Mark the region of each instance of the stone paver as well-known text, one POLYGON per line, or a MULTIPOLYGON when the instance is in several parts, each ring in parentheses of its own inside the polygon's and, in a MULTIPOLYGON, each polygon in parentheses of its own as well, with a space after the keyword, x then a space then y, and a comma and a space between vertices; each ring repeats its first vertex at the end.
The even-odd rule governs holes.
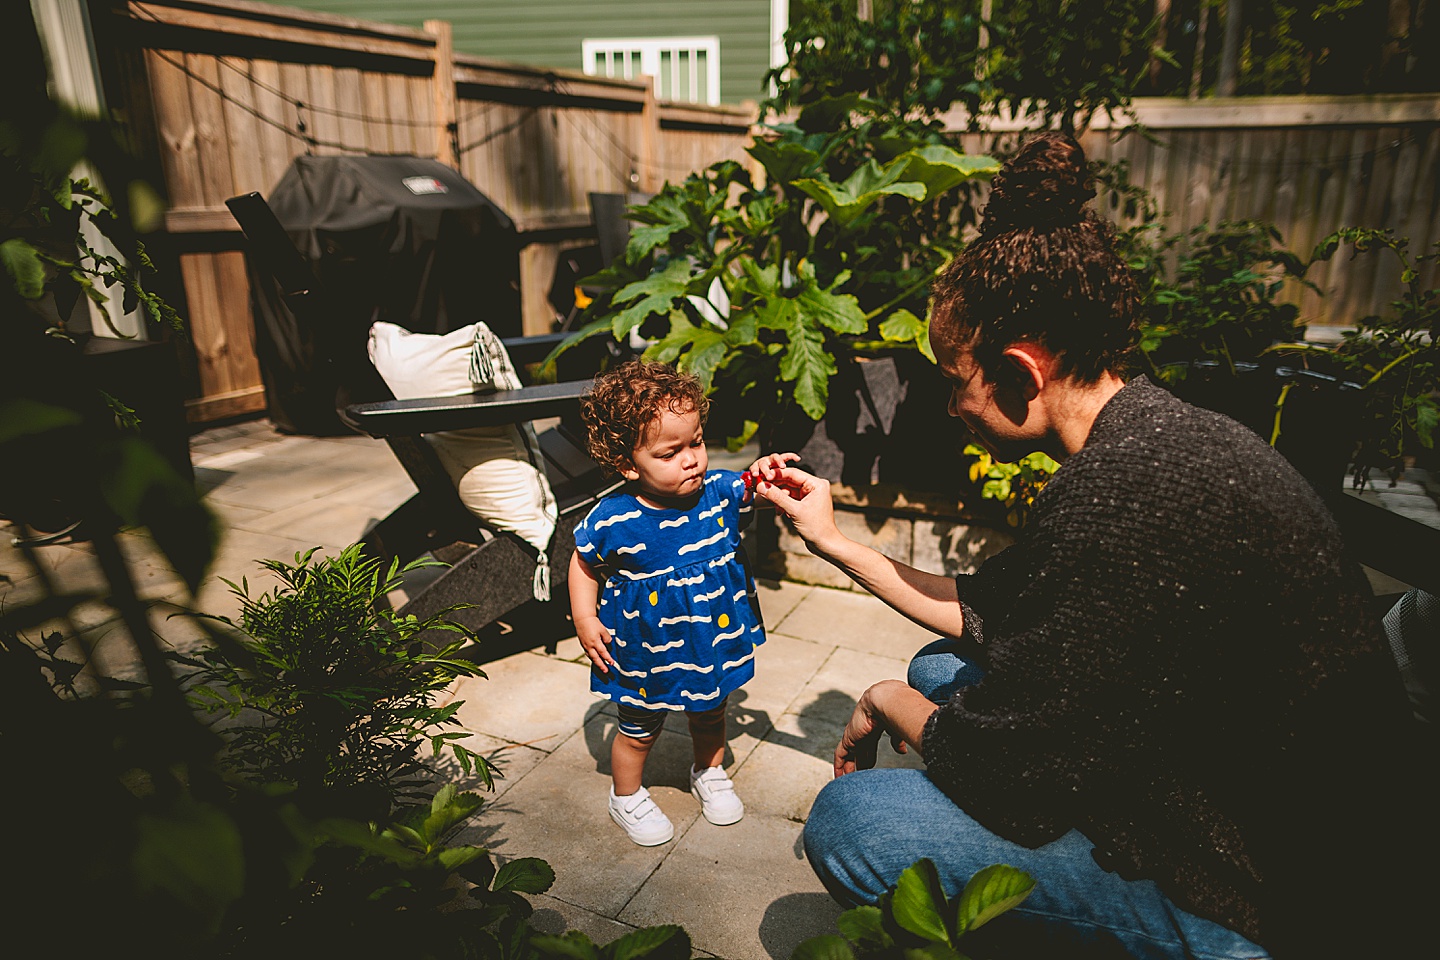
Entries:
MULTIPOLYGON (((822 890, 804 859, 799 837, 815 795, 831 778, 834 747, 860 693, 878 679, 904 676, 909 656, 933 637, 836 575, 833 588, 767 580, 757 584, 769 640, 757 651, 757 676, 730 700, 726 763, 748 810, 742 822, 720 829, 703 820, 688 787, 691 746, 683 716, 670 717, 647 766, 646 785, 677 827, 676 839, 658 848, 638 848, 610 821, 606 807, 615 719, 613 706, 588 694, 588 662, 560 614, 516 613, 477 649, 488 677, 460 680, 449 691, 472 748, 493 758, 504 775, 462 840, 487 845, 500 861, 534 855, 550 862, 558 878, 549 893, 533 897, 536 928, 553 933, 576 928, 602 944, 644 924, 683 923, 698 955, 741 960, 783 960, 806 937, 833 932, 839 909, 822 890)), ((191 441, 197 477, 225 532, 214 567, 194 604, 209 614, 233 614, 239 607, 219 578, 249 578, 254 593, 272 585, 255 560, 291 557, 313 545, 333 554, 415 492, 385 446, 365 438, 290 438, 257 421, 217 428, 191 441)), ((966 572, 1000 546, 956 524, 916 523, 912 543, 882 522, 867 533, 887 537, 891 555, 966 572)), ((142 533, 121 537, 144 597, 183 603, 186 591, 142 533)), ((87 546, 50 546, 40 552, 46 573, 65 590, 96 590, 103 586, 87 546)), ((99 604, 78 608, 74 620, 106 668, 124 674, 128 643, 99 604)), ((0 551, 0 603, 21 601, 39 591, 38 579, 5 538, 0 551)), ((174 607, 155 607, 150 619, 165 640, 184 650, 202 637, 195 621, 164 617, 174 607)), ((1424 510, 1434 481, 1423 476, 1408 486, 1366 494, 1402 510, 1424 510)), ((879 764, 920 767, 919 759, 880 746, 879 764)), ((711 464, 743 468, 755 453, 716 453, 711 464)), ((441 771, 467 790, 479 787, 450 760, 441 771)), ((866 524, 863 516, 846 514, 843 524, 866 524)))
POLYGON ((808 595, 790 612, 776 629, 788 635, 817 642, 832 644, 854 650, 908 659, 917 649, 935 638, 935 634, 914 624, 868 594, 830 589, 817 589, 808 595))

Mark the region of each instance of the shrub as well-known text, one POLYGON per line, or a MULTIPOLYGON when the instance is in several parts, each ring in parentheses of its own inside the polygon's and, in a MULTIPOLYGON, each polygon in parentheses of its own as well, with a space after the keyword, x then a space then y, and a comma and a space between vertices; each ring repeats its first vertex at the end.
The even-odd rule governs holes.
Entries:
POLYGON ((470 734, 448 730, 462 702, 434 706, 435 696, 457 677, 483 674, 472 664, 454 656, 471 634, 445 618, 455 607, 424 620, 398 614, 384 603, 385 595, 400 586, 402 575, 434 561, 417 561, 402 569, 394 562, 387 571, 357 543, 333 557, 316 557, 316 549, 295 557, 294 563, 266 559, 259 564, 282 581, 274 590, 252 598, 248 581, 227 584, 242 603, 238 622, 226 617, 211 617, 241 632, 243 639, 206 648, 191 663, 200 668, 191 678, 191 701, 212 712, 225 711, 238 722, 226 729, 228 763, 253 784, 289 784, 302 804, 323 801, 324 809, 369 819, 383 819, 396 801, 412 798, 431 782, 418 751, 427 740, 435 753, 448 748, 468 774, 472 769, 488 784, 492 766, 458 742, 470 734), (426 640, 450 632, 459 638, 433 650, 426 640))

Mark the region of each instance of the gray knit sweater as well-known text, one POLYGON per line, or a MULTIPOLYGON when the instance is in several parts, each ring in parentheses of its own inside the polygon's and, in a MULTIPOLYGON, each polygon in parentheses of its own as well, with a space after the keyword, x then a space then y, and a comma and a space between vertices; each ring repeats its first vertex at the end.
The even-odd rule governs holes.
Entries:
POLYGON ((1404 701, 1358 566, 1345 560, 1337 527, 1315 491, 1257 435, 1227 418, 1187 405, 1143 379, 1130 382, 1102 410, 1083 449, 1067 461, 1039 497, 1021 541, 957 582, 968 626, 989 650, 990 670, 980 685, 960 691, 931 718, 923 739, 930 775, 964 810, 1001 836, 1035 847, 1075 827, 1096 844, 1096 861, 1127 878, 1151 878, 1184 910, 1219 921, 1280 955, 1308 956, 1334 942, 1334 899, 1345 870, 1377 868, 1374 846, 1387 828, 1374 820, 1393 815, 1395 749, 1407 734, 1404 701))

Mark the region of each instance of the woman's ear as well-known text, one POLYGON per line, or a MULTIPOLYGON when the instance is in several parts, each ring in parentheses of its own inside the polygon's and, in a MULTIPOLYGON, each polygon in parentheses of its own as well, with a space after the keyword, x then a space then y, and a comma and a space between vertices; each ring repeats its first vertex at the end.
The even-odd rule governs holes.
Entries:
POLYGON ((1032 400, 1041 393, 1049 380, 1055 363, 1055 355, 1041 344, 1023 341, 1007 346, 1002 353, 1002 366, 1007 386, 1016 390, 1027 401, 1032 400))

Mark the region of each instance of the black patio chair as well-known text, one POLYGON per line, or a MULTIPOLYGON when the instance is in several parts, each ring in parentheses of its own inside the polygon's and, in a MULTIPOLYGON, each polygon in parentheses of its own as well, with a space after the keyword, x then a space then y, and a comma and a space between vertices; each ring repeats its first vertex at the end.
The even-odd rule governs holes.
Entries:
MULTIPOLYGON (((434 432, 559 418, 555 424, 538 424, 537 437, 560 515, 548 552, 553 602, 563 606, 575 524, 600 497, 616 485, 586 453, 578 414, 579 400, 590 391, 591 380, 579 378, 552 384, 529 385, 516 390, 429 399, 385 400, 340 405, 341 420, 357 432, 385 441, 417 487, 417 493, 364 534, 365 552, 387 564, 398 559, 402 564, 428 554, 450 565, 443 574, 411 594, 400 612, 423 618, 455 603, 471 604, 451 618, 478 632, 533 598, 534 549, 515 535, 491 528, 463 506, 451 479, 424 435, 434 432)), ((263 197, 255 193, 226 200, 245 237, 258 276, 276 283, 301 324, 326 309, 326 293, 263 197)), ((521 376, 548 354, 565 333, 502 340, 521 376)), ((565 369, 573 371, 585 355, 572 350, 565 369)))

